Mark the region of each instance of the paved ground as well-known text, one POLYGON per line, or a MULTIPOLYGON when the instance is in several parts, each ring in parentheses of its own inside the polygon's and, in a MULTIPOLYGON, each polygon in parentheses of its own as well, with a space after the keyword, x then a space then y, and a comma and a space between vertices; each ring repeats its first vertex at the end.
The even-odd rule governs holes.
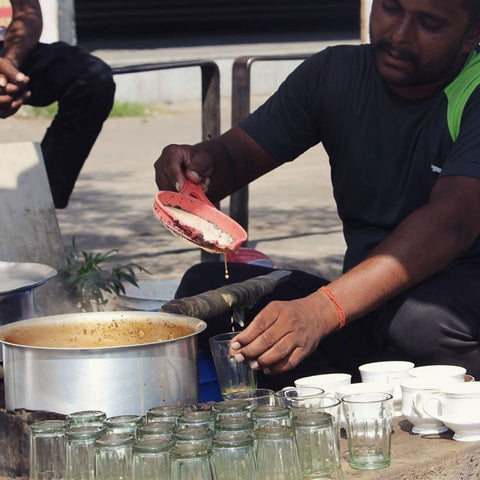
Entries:
MULTIPOLYGON (((120 251, 119 262, 133 261, 146 267, 156 277, 167 279, 180 277, 185 270, 199 260, 199 251, 171 235, 154 218, 151 211, 156 190, 152 166, 164 146, 171 142, 190 143, 200 140, 199 104, 189 102, 166 105, 162 114, 154 118, 112 118, 108 120, 81 173, 68 209, 57 211, 60 228, 67 245, 75 235, 79 248, 90 251, 103 251, 114 248, 120 251)), ((291 164, 285 165, 251 185, 250 220, 250 244, 270 255, 282 266, 300 268, 332 277, 338 273, 344 248, 343 238, 332 197, 329 182, 328 161, 321 147, 316 147, 291 164)), ((49 121, 41 119, 23 119, 15 117, 3 122, 0 132, 0 142, 29 140, 40 141, 49 121)), ((223 119, 230 119, 228 100, 222 103, 223 119)), ((228 202, 224 201, 221 208, 228 209, 228 202)), ((256 98, 254 104, 262 100, 256 98)))

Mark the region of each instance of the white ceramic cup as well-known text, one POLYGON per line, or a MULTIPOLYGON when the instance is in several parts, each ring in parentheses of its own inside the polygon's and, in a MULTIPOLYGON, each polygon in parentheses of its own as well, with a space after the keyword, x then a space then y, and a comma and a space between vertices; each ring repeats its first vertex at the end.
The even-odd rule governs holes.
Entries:
POLYGON ((453 439, 460 441, 480 441, 480 382, 459 382, 457 383, 450 383, 441 387, 439 393, 433 394, 424 401, 423 408, 428 415, 439 420, 455 432, 453 439))
POLYGON ((359 368, 361 378, 363 383, 377 382, 391 384, 394 386, 393 400, 394 406, 394 416, 401 416, 402 402, 402 392, 399 384, 401 379, 408 376, 408 371, 415 367, 414 363, 405 361, 385 361, 381 362, 375 362, 362 365, 359 368))
POLYGON ((427 366, 415 367, 408 371, 408 374, 413 377, 431 379, 446 379, 444 380, 450 379, 457 382, 464 382, 465 380, 466 369, 464 367, 448 365, 429 365, 427 366))
POLYGON ((442 380, 408 377, 400 380, 400 385, 402 393, 402 413, 413 426, 412 431, 413 433, 426 435, 431 434, 437 434, 447 431, 448 429, 443 422, 427 414, 424 409, 424 403, 433 393, 439 393, 442 384, 442 380))
POLYGON ((314 387, 321 388, 325 391, 325 394, 329 394, 334 395, 336 390, 339 386, 346 385, 351 383, 351 375, 344 373, 333 373, 331 374, 323 374, 300 378, 294 381, 294 383, 297 388, 310 386, 314 387))

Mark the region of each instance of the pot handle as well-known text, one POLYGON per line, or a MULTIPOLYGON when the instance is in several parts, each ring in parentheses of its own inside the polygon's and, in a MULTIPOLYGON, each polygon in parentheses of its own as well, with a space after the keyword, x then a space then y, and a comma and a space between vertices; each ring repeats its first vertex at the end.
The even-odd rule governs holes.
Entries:
POLYGON ((215 290, 211 290, 195 296, 172 300, 163 305, 160 310, 169 313, 180 314, 205 320, 222 314, 237 308, 249 308, 255 305, 260 298, 273 291, 277 285, 286 281, 292 272, 285 270, 275 270, 267 274, 252 278, 242 282, 235 283, 221 287, 215 290))

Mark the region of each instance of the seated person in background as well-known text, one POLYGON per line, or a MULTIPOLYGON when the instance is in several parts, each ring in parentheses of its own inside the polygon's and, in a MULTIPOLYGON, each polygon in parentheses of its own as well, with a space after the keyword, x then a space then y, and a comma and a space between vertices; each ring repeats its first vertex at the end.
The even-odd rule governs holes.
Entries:
MULTIPOLYGON (((249 326, 231 342, 237 358, 272 376, 262 378, 263 384, 279 388, 304 375, 343 370, 358 376, 358 365, 368 360, 407 359, 417 364, 451 364, 464 366, 469 373, 480 379, 480 54, 475 51, 480 39, 480 0, 374 0, 370 25, 372 45, 332 47, 313 56, 297 68, 264 105, 222 136, 193 146, 169 145, 155 163, 157 184, 160 189, 182 189, 186 178, 201 184, 211 199, 217 201, 285 162, 290 161, 315 144, 322 142, 329 156, 334 193, 347 245, 343 274, 320 290, 325 281, 302 272, 293 272, 290 281, 276 289, 251 315, 249 326)), ((222 280, 222 265, 203 264, 192 268, 184 277, 177 296, 191 295, 214 286, 222 280)), ((230 265, 231 282, 264 273, 269 269, 247 265, 230 265)), ((229 318, 210 321, 209 328, 227 331, 229 318)))
POLYGON ((40 44, 39 40, 42 29, 42 17, 38 0, 11 0, 13 13, 11 21, 4 33, 4 38, 0 45, 1 52, 0 65, 0 117, 5 118, 14 115, 23 104, 38 106, 47 106, 58 100, 58 112, 41 142, 41 146, 55 207, 60 208, 66 207, 78 175, 112 107, 115 88, 110 68, 104 62, 81 49, 62 42, 50 44, 40 44))

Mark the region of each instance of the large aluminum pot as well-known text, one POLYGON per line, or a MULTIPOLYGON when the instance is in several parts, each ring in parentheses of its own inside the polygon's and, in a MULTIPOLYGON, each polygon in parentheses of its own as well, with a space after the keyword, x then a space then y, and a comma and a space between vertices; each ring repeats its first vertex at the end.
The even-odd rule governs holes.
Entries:
POLYGON ((159 405, 190 404, 198 400, 198 382, 196 336, 207 327, 204 321, 195 318, 164 313, 138 312, 100 312, 50 316, 20 321, 0 327, 0 337, 3 353, 6 409, 11 410, 19 408, 50 411, 66 414, 76 411, 96 409, 105 411, 108 416, 127 414, 144 414, 147 409, 159 405))

